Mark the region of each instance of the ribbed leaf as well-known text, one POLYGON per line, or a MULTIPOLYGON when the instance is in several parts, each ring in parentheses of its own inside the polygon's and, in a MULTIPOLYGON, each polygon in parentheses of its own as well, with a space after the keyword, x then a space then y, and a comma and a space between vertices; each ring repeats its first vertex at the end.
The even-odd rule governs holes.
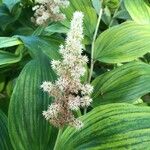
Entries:
POLYGON ((144 95, 150 92, 150 66, 146 64, 138 62, 134 63, 130 63, 122 66, 118 68, 104 74, 98 77, 93 81, 94 91, 92 96, 94 101, 94 105, 101 104, 101 103, 124 102, 130 102, 130 103, 144 95))
POLYGON ((94 7, 97 13, 98 15, 101 7, 101 2, 98 0, 92 0, 93 7, 94 7))
POLYGON ((78 131, 73 128, 69 127, 65 130, 60 139, 60 141, 57 146, 57 150, 66 149, 66 148, 70 150, 116 150, 133 149, 137 150, 142 149, 149 149, 150 141, 150 123, 149 125, 150 119, 150 111, 149 107, 139 107, 127 104, 121 104, 117 103, 119 104, 114 104, 104 105, 96 108, 89 113, 85 116, 82 119, 84 123, 84 128, 79 131, 78 131))
POLYGON ((2 65, 6 65, 16 63, 20 61, 22 57, 22 55, 20 54, 16 55, 8 52, 2 51, 0 51, 0 67, 1 69, 2 65))
POLYGON ((52 149, 57 133, 57 131, 50 126, 50 125, 45 119, 42 115, 42 111, 47 109, 49 103, 50 104, 51 103, 51 99, 45 94, 43 92, 40 88, 41 83, 44 81, 52 81, 56 78, 53 72, 50 68, 50 64, 46 57, 42 57, 42 52, 39 60, 33 60, 27 64, 21 73, 18 79, 11 98, 8 118, 9 116, 9 131, 12 143, 15 150, 45 150, 52 149))
POLYGON ((22 0, 3 0, 3 3, 5 3, 9 9, 11 11, 15 5, 21 1, 22 0))
POLYGON ((62 24, 60 23, 56 23, 51 25, 47 27, 46 27, 44 31, 46 32, 46 35, 50 35, 54 33, 67 33, 69 29, 70 28, 68 28, 62 24))
POLYGON ((70 0, 70 7, 66 8, 68 9, 63 10, 63 11, 65 14, 69 22, 72 17, 73 12, 76 11, 82 11, 84 14, 84 27, 85 35, 86 35, 91 38, 92 36, 96 26, 97 20, 96 12, 92 6, 92 4, 90 0, 70 0))
POLYGON ((42 51, 48 56, 52 59, 56 59, 60 58, 60 54, 58 52, 59 45, 60 43, 54 39, 47 41, 37 36, 18 36, 23 42, 26 48, 28 48, 29 51, 32 56, 34 57, 39 55, 40 56, 42 51))
POLYGON ((143 1, 145 0, 126 0, 124 1, 125 5, 126 8, 133 20, 140 24, 150 24, 150 7, 143 1))
POLYGON ((3 5, 0 5, 0 26, 4 31, 6 27, 10 24, 16 21, 18 18, 21 12, 20 8, 16 7, 13 14, 11 13, 10 12, 10 11, 6 5, 5 4, 1 4, 3 5))
POLYGON ((7 123, 8 125, 7 118, 4 113, 0 110, 0 150, 12 150, 12 148, 8 132, 7 123))
POLYGON ((123 24, 118 26, 113 27, 103 32, 98 38, 95 43, 94 59, 97 60, 108 63, 115 63, 132 61, 133 60, 144 55, 145 54, 150 51, 149 46, 150 48, 150 26, 148 25, 140 25, 133 22, 127 22, 123 24))
POLYGON ((10 47, 13 46, 18 45, 23 43, 18 39, 19 38, 14 37, 0 37, 0 48, 10 47))

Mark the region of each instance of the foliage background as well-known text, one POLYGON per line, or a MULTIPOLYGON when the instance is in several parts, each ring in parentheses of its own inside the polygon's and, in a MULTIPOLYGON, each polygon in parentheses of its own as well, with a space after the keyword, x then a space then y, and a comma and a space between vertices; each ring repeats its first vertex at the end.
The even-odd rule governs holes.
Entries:
MULTIPOLYGON (((2 0, 0 7, 0 99, 0 149, 5 150, 46 150, 56 149, 64 149, 67 147, 70 149, 125 149, 148 149, 150 142, 150 123, 149 125, 150 111, 149 107, 150 99, 150 65, 149 67, 150 59, 149 49, 150 45, 150 12, 149 1, 139 0, 126 0, 122 1, 116 0, 104 0, 103 6, 99 0, 70 0, 70 4, 69 8, 62 10, 67 17, 66 21, 60 22, 51 22, 47 27, 43 26, 37 27, 29 20, 33 14, 32 7, 35 1, 27 0, 2 0), (85 16, 84 23, 84 30, 85 38, 83 42, 85 47, 84 53, 90 58, 91 54, 91 47, 99 13, 100 8, 103 8, 103 13, 98 31, 98 35, 94 45, 94 59, 95 63, 94 67, 94 71, 92 75, 92 83, 94 87, 94 91, 92 96, 93 100, 93 105, 88 110, 87 116, 82 114, 82 118, 85 124, 84 128, 80 131, 75 131, 72 127, 67 127, 56 144, 56 140, 58 129, 50 126, 43 117, 41 112, 50 104, 51 100, 48 96, 41 91, 39 87, 43 80, 50 80, 52 81, 56 79, 54 72, 50 69, 50 60, 60 58, 58 51, 59 45, 63 43, 67 32, 68 32, 73 12, 77 10, 84 12, 85 16)), ((88 75, 90 64, 87 67, 87 74, 88 75)), ((82 80, 88 80, 86 75, 82 80)))

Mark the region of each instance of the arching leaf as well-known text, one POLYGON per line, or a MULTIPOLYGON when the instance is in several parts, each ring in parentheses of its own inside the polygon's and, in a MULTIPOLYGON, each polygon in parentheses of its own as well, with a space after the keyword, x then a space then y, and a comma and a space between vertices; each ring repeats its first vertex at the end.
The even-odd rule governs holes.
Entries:
POLYGON ((42 114, 42 111, 47 109, 48 106, 51 102, 51 98, 48 97, 48 95, 44 94, 42 90, 40 88, 41 83, 44 81, 52 81, 56 78, 53 72, 50 67, 50 64, 47 58, 41 53, 41 57, 31 61, 25 67, 22 71, 18 79, 11 98, 9 110, 9 131, 12 143, 15 150, 44 150, 51 149, 54 145, 55 139, 57 134, 57 130, 53 129, 50 125, 45 119, 42 114))
POLYGON ((4 48, 18 45, 22 44, 22 43, 18 38, 14 37, 0 37, 0 48, 4 48))
POLYGON ((103 32, 97 39, 95 43, 94 58, 96 60, 97 60, 108 63, 115 63, 126 62, 131 61, 138 58, 139 57, 143 56, 145 54, 150 51, 149 46, 150 48, 150 26, 148 25, 140 25, 133 22, 127 22, 117 26, 113 27, 103 32))
POLYGON ((82 11, 84 15, 84 29, 85 35, 89 37, 89 38, 93 38, 93 33, 94 33, 97 22, 97 17, 95 9, 92 6, 92 2, 89 0, 70 0, 70 6, 66 9, 63 10, 63 12, 64 12, 66 16, 68 21, 70 22, 71 17, 72 19, 73 12, 78 11, 82 11))
POLYGON ((124 0, 125 6, 130 15, 134 21, 140 24, 150 24, 150 7, 143 1, 145 0, 124 0))
POLYGON ((127 102, 131 103, 139 98, 144 95, 150 92, 150 66, 147 64, 142 63, 138 62, 133 62, 135 63, 130 63, 122 66, 118 68, 104 74, 98 77, 93 81, 94 91, 92 96, 93 98, 93 105, 111 103, 123 102, 127 102))
POLYGON ((120 149, 120 150, 125 149, 146 149, 149 147, 150 143, 150 123, 149 125, 150 119, 150 111, 149 107, 139 107, 127 104, 121 104, 117 103, 119 104, 114 104, 104 105, 96 108, 89 113, 85 116, 82 117, 82 118, 84 125, 83 129, 82 129, 78 131, 73 128, 69 127, 65 130, 61 137, 59 142, 58 143, 56 150, 65 149, 67 146, 67 149, 76 150, 104 150, 109 149, 113 150, 120 149))
POLYGON ((0 110, 0 150, 12 150, 12 146, 10 140, 8 130, 8 124, 6 115, 0 110))

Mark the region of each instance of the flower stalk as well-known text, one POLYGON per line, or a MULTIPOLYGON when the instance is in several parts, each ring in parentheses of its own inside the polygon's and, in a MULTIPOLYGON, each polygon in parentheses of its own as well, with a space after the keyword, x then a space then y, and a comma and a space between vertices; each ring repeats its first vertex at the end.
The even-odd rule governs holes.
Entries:
POLYGON ((89 75, 88 82, 89 84, 91 81, 92 75, 94 67, 94 62, 95 64, 94 58, 94 54, 95 42, 97 35, 100 23, 102 15, 103 10, 101 6, 99 13, 99 15, 96 27, 93 38, 92 42, 91 53, 91 63, 89 75))
POLYGON ((63 128, 59 128, 59 129, 56 140, 54 148, 54 150, 57 150, 58 148, 59 143, 60 139, 60 135, 61 136, 63 132, 63 128))
POLYGON ((43 114, 48 121, 53 125, 57 127, 61 128, 65 125, 69 125, 74 127, 78 129, 82 128, 83 124, 80 120, 75 117, 73 112, 76 111, 80 110, 81 106, 83 108, 87 107, 91 104, 92 100, 90 96, 93 90, 93 88, 89 83, 83 84, 81 82, 81 77, 85 75, 86 70, 85 66, 88 61, 88 58, 84 55, 82 55, 83 49, 82 41, 83 39, 83 18, 84 16, 82 12, 76 12, 73 14, 73 18, 71 22, 71 27, 69 32, 68 32, 66 40, 65 45, 61 45, 59 51, 63 59, 59 60, 54 60, 50 63, 53 69, 56 73, 58 77, 58 78, 54 83, 47 81, 43 82, 41 86, 41 88, 51 96, 55 99, 54 100, 50 106, 49 106, 47 111, 43 111, 43 114))
POLYGON ((31 17, 31 21, 37 25, 45 25, 49 23, 49 21, 55 22, 56 21, 60 21, 65 19, 65 15, 60 11, 60 8, 64 8, 68 7, 69 3, 69 1, 67 0, 62 0, 64 1, 60 0, 37 0, 36 3, 36 5, 31 9, 34 11, 34 15, 35 16, 31 17))

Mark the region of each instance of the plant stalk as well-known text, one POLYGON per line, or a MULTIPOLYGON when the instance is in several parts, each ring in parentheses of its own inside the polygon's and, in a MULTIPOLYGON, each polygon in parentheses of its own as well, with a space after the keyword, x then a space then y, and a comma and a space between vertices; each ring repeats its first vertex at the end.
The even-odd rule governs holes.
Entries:
POLYGON ((63 128, 59 128, 58 134, 56 140, 54 148, 54 150, 58 150, 58 148, 60 140, 60 136, 61 136, 63 132, 63 128))
POLYGON ((93 38, 91 52, 91 63, 89 75, 88 83, 92 82, 91 81, 93 71, 94 67, 94 62, 95 64, 94 57, 94 47, 95 49, 94 45, 95 47, 95 42, 97 35, 100 23, 102 15, 103 10, 101 6, 98 19, 95 31, 93 38))

